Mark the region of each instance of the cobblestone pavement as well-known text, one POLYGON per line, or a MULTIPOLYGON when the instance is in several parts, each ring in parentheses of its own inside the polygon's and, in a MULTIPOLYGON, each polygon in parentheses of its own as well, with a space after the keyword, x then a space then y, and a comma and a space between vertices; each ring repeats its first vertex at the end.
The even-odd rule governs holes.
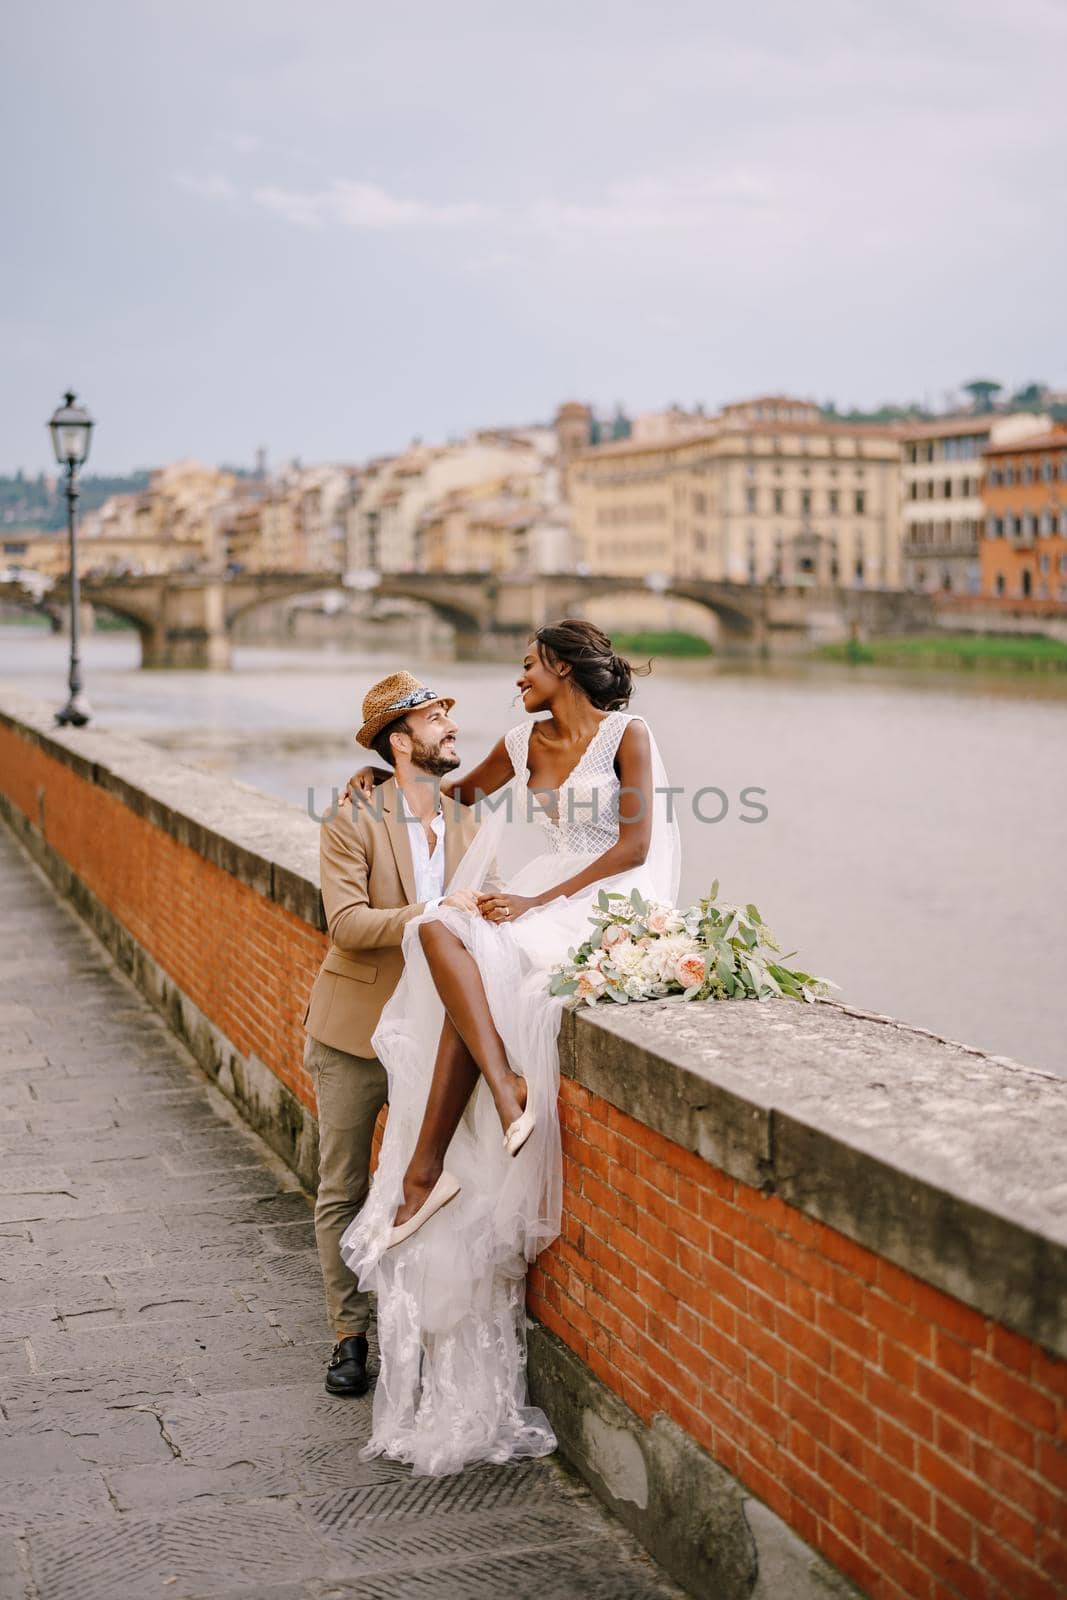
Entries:
POLYGON ((328 1352, 309 1204, 290 1173, 240 1121, 153 1011, 0 824, 0 1595, 6 1600, 175 1600, 217 1595, 262 1600, 470 1600, 501 1597, 664 1600, 680 1593, 580 1485, 552 1460, 476 1470, 443 1480, 413 1478, 406 1467, 358 1458, 368 1432, 370 1400, 332 1401, 321 1387, 328 1352))

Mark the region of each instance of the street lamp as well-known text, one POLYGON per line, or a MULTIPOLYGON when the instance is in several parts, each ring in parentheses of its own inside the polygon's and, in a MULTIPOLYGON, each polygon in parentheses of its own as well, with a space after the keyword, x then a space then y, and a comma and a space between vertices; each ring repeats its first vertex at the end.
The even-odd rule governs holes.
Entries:
POLYGON ((63 709, 56 713, 56 722, 61 725, 84 726, 90 719, 88 704, 83 694, 79 655, 79 619, 80 597, 76 534, 77 471, 88 457, 93 421, 85 408, 77 404, 75 394, 67 391, 63 405, 56 409, 49 423, 57 463, 66 469, 70 571, 69 583, 71 616, 70 639, 69 699, 63 709))

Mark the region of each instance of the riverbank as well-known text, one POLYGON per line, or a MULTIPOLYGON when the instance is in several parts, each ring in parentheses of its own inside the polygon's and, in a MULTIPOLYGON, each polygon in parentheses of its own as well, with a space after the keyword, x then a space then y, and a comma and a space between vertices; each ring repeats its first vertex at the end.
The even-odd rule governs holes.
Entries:
POLYGON ((928 668, 977 668, 1067 671, 1067 643, 1041 635, 989 634, 962 633, 908 636, 857 641, 852 640, 822 645, 811 652, 810 659, 821 661, 928 668))

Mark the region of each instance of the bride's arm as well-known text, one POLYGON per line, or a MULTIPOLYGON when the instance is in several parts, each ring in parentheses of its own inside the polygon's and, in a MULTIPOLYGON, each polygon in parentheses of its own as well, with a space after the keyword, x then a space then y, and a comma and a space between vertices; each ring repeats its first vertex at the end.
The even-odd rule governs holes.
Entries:
MULTIPOLYGON (((472 805, 479 797, 493 793, 511 780, 513 769, 503 736, 483 760, 468 773, 456 777, 444 778, 440 784, 440 793, 446 797, 456 797, 461 804, 472 805)), ((394 775, 393 770, 373 766, 368 764, 358 770, 349 780, 348 789, 355 802, 372 797, 374 788, 394 775)))
POLYGON ((616 842, 580 872, 532 897, 489 895, 479 899, 479 911, 490 920, 499 920, 492 915, 494 909, 508 907, 512 918, 531 908, 545 905, 560 896, 569 896, 598 881, 636 868, 646 861, 651 841, 654 792, 650 740, 644 721, 634 718, 626 729, 618 747, 618 769, 621 787, 619 799, 619 836, 616 842))

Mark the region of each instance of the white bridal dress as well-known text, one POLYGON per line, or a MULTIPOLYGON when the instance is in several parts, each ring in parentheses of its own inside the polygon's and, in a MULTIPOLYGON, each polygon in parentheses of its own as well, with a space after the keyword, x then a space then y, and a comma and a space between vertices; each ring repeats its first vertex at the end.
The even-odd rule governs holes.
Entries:
MULTIPOLYGON (((678 890, 679 848, 662 762, 650 730, 654 787, 652 843, 644 865, 532 910, 503 925, 443 905, 430 913, 458 934, 477 962, 492 1015, 514 1071, 525 1075, 537 1127, 516 1158, 505 1154, 501 1123, 485 1081, 480 1078, 445 1159, 462 1192, 402 1244, 382 1253, 426 1104, 444 1013, 417 932, 425 916, 408 922, 403 939, 405 970, 373 1036, 374 1047, 388 1074, 390 1107, 378 1163, 366 1204, 340 1240, 342 1254, 363 1288, 376 1290, 380 1363, 367 1456, 388 1454, 424 1474, 445 1475, 472 1463, 548 1454, 557 1443, 544 1411, 526 1405, 524 1290, 527 1266, 560 1232, 562 1179, 557 1096, 559 1080, 557 1038, 564 1001, 548 993, 551 969, 586 938, 601 887, 674 904, 678 890)), ((487 881, 509 817, 536 822, 541 848, 503 887, 516 895, 536 894, 573 876, 617 841, 620 786, 613 762, 631 714, 619 711, 607 715, 560 791, 529 793, 527 751, 532 721, 514 728, 505 737, 515 779, 483 805, 483 822, 447 888, 481 888, 487 881)))

